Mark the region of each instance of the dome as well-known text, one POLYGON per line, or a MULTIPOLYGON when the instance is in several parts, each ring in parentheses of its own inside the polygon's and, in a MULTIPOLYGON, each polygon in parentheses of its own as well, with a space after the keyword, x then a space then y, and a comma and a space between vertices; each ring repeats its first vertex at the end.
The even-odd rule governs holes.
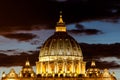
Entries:
POLYGON ((91 63, 91 67, 87 69, 87 75, 91 76, 92 77, 98 77, 102 74, 100 74, 100 69, 96 67, 95 61, 92 61, 91 63))
POLYGON ((74 59, 79 60, 83 60, 83 57, 81 49, 79 45, 74 38, 67 34, 66 29, 65 23, 64 23, 62 19, 62 15, 60 15, 60 18, 58 22, 57 23, 56 28, 56 32, 53 34, 55 35, 53 35, 47 39, 43 45, 40 50, 39 59, 39 61, 47 61, 59 59, 64 59, 62 58, 67 59, 73 60, 74 59))
POLYGON ((35 74, 31 65, 30 64, 29 60, 27 58, 27 60, 20 73, 19 74, 20 77, 34 77, 35 75, 35 74))
POLYGON ((81 49, 79 45, 75 40, 76 39, 74 39, 69 35, 65 32, 56 32, 56 33, 49 38, 48 38, 44 44, 41 49, 39 57, 40 55, 40 57, 51 56, 56 56, 54 57, 59 56, 64 56, 64 58, 66 58, 70 56, 75 56, 77 58, 82 57, 82 53, 81 49))
POLYGON ((62 19, 62 15, 60 15, 59 21, 57 23, 56 27, 55 32, 52 36, 47 39, 43 45, 40 50, 39 59, 38 63, 37 61, 36 64, 36 71, 37 75, 44 77, 74 77, 78 76, 80 74, 85 74, 85 68, 86 62, 83 61, 83 57, 81 49, 79 45, 75 39, 68 34, 67 33, 65 24, 62 19))

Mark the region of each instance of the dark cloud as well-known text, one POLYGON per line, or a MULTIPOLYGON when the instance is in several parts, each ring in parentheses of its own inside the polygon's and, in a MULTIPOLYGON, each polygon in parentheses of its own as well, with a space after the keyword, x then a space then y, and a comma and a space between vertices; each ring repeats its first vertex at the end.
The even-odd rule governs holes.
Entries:
POLYGON ((10 55, 12 56, 4 54, 1 53, 0 56, 0 64, 1 62, 0 66, 22 66, 26 63, 25 62, 27 59, 28 58, 31 64, 31 65, 35 65, 35 62, 38 61, 38 57, 39 53, 38 51, 32 51, 32 54, 22 53, 19 55, 10 55), (3 62, 3 60, 4 60, 4 61, 3 62))
POLYGON ((102 19, 103 22, 107 22, 114 23, 119 23, 120 19, 120 17, 116 16, 117 17, 113 17, 106 19, 102 19))
POLYGON ((13 32, 19 31, 22 30, 26 31, 35 30, 46 29, 48 27, 46 25, 42 25, 38 24, 39 25, 34 25, 26 26, 28 25, 24 26, 25 25, 21 26, 0 26, 0 34, 2 35, 7 34, 13 32))
MULTIPOLYGON (((108 68, 106 69, 113 68, 119 68, 120 66, 119 64, 113 61, 112 62, 102 61, 96 61, 96 67, 102 69, 108 68), (112 65, 111 66, 111 64, 112 64, 112 65)), ((90 67, 91 63, 90 61, 86 63, 88 64, 86 65, 88 69, 90 67)))
POLYGON ((102 31, 95 29, 87 29, 83 31, 85 32, 85 33, 89 35, 98 34, 104 33, 102 31))
MULTIPOLYGON (((87 67, 90 66, 91 61, 93 60, 97 61, 96 62, 97 67, 104 69, 102 68, 119 68, 120 66, 116 61, 101 61, 101 59, 99 58, 105 57, 103 58, 108 57, 118 57, 116 58, 120 59, 120 56, 119 51, 120 53, 119 46, 120 48, 120 43, 112 44, 89 44, 81 43, 80 45, 83 53, 84 61, 88 62, 87 63, 87 67)), ((39 51, 28 51, 32 54, 29 54, 25 52, 21 53, 18 55, 7 55, 3 53, 0 53, 0 66, 23 66, 27 58, 29 58, 31 65, 35 65, 35 62, 38 61, 39 51)), ((12 51, 14 50, 9 50, 12 51)), ((1 51, 4 52, 6 51, 1 51)))
MULTIPOLYGON (((6 26, 4 25, 8 26, 19 25, 28 25, 39 24, 43 24, 54 25, 54 24, 58 19, 59 16, 58 15, 60 10, 64 11, 63 12, 64 19, 67 24, 70 23, 78 22, 86 20, 97 19, 102 19, 109 18, 115 16, 120 16, 120 1, 118 0, 55 0, 57 1, 53 0, 16 0, 18 1, 13 0, 9 1, 10 0, 5 1, 1 0, 3 1, 0 1, 0 12, 1 10, 0 19, 0 26, 6 26), (56 2, 58 1, 64 1, 62 2, 56 2)), ((53 27, 55 26, 50 26, 53 27)))
POLYGON ((16 39, 20 41, 26 41, 32 39, 36 37, 37 36, 31 33, 12 33, 10 34, 6 34, 2 36, 12 39, 16 39))
POLYGON ((84 25, 77 23, 76 22, 75 27, 76 29, 69 30, 68 32, 72 33, 73 34, 79 34, 83 33, 87 35, 92 35, 104 33, 102 31, 95 29, 86 29, 84 25))
POLYGON ((91 62, 89 61, 95 60, 97 65, 97 67, 102 68, 119 68, 120 66, 117 62, 114 61, 114 60, 110 62, 111 61, 101 61, 100 58, 101 58, 105 57, 103 58, 108 57, 118 57, 116 58, 120 59, 120 53, 119 55, 120 49, 119 50, 120 46, 120 43, 110 44, 90 44, 82 43, 80 44, 84 58, 85 62, 86 60, 88 64, 87 65, 88 68, 91 62))
POLYGON ((82 24, 76 23, 75 27, 80 30, 84 30, 84 26, 82 24))
POLYGON ((85 58, 85 59, 89 59, 90 57, 90 59, 95 58, 108 57, 115 57, 120 58, 120 53, 119 55, 120 49, 119 50, 120 46, 120 43, 110 44, 91 44, 81 43, 80 45, 82 49, 83 54, 85 58))
POLYGON ((87 35, 92 35, 104 33, 102 31, 95 29, 87 29, 79 30, 75 29, 73 30, 72 30, 67 31, 73 34, 78 34, 85 33, 87 35))

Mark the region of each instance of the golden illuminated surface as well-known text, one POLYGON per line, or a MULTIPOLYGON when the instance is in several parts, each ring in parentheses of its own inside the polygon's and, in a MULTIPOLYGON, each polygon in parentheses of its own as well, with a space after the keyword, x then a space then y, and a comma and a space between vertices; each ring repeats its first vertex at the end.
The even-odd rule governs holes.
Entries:
POLYGON ((47 39, 43 45, 40 50, 39 56, 39 60, 40 61, 36 62, 36 73, 39 74, 44 77, 45 76, 54 76, 52 77, 56 76, 60 77, 62 76, 67 77, 67 76, 71 77, 69 76, 75 77, 79 75, 80 74, 85 74, 85 70, 86 62, 83 61, 83 58, 82 51, 79 45, 74 38, 73 38, 69 35, 67 34, 66 29, 65 23, 63 21, 61 13, 60 16, 58 23, 57 21, 56 30, 56 32, 52 36, 47 39))
POLYGON ((110 73, 108 70, 109 69, 104 69, 104 70, 102 73, 100 69, 96 67, 95 61, 92 61, 91 63, 91 67, 86 70, 86 63, 83 59, 82 51, 79 45, 74 38, 67 34, 66 29, 65 23, 63 21, 61 13, 60 16, 58 23, 57 21, 56 30, 56 32, 52 36, 47 39, 43 45, 40 50, 39 57, 38 56, 39 61, 37 62, 36 63, 36 75, 34 72, 28 60, 26 61, 25 66, 23 66, 22 70, 18 76, 13 69, 12 71, 11 69, 10 73, 7 74, 3 73, 2 78, 2 80, 64 80, 62 79, 69 80, 116 80, 115 75, 110 73))
POLYGON ((57 21, 56 30, 56 32, 66 32, 66 27, 64 22, 63 21, 61 13, 60 16, 58 23, 57 21))
POLYGON ((36 76, 33 70, 32 66, 30 66, 30 64, 29 60, 27 60, 20 73, 19 72, 19 77, 35 77, 36 76))
MULTIPOLYGON (((110 72, 104 71, 104 73, 101 73, 100 69, 97 68, 95 62, 96 61, 92 61, 91 66, 90 68, 86 70, 86 62, 83 61, 83 58, 82 51, 79 45, 74 38, 67 34, 66 29, 65 23, 63 22, 62 15, 60 15, 60 18, 58 22, 57 23, 56 28, 56 32, 52 36, 47 39, 43 45, 40 50, 39 56, 39 60, 40 61, 36 62, 36 74, 42 77, 59 77, 56 79, 60 79, 61 77, 65 77, 67 79, 66 80, 70 80, 71 79, 66 77, 74 77, 74 79, 72 80, 77 80, 79 76, 81 80, 82 79, 87 80, 91 80, 95 78, 97 79, 95 80, 115 80, 115 77, 111 74, 108 73, 110 72)), ((49 79, 53 80, 51 78, 49 79)))
POLYGON ((49 60, 51 58, 59 57, 62 58, 63 55, 65 58, 74 58, 75 60, 75 57, 80 59, 81 58, 82 59, 83 58, 82 51, 79 45, 75 40, 76 39, 74 39, 69 35, 65 32, 55 32, 54 35, 53 35, 47 39, 43 45, 40 50, 39 59, 40 61, 42 57, 43 58, 47 56, 49 56, 49 60), (71 57, 72 56, 74 57, 71 57))

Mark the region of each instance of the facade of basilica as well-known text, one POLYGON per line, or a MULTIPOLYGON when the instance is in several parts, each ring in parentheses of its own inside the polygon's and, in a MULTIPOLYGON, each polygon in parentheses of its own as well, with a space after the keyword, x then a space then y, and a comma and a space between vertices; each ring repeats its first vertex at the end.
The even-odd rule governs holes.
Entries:
POLYGON ((65 23, 63 21, 62 16, 60 13, 60 18, 58 22, 57 21, 56 30, 54 34, 55 35, 53 35, 47 39, 43 45, 40 50, 39 57, 39 61, 36 62, 36 74, 33 70, 31 65, 30 67, 30 62, 27 60, 25 64, 19 73, 20 74, 15 74, 17 73, 13 70, 15 69, 11 69, 9 73, 6 74, 4 71, 2 75, 2 80, 116 80, 115 75, 114 73, 111 74, 108 69, 100 70, 100 69, 96 67, 95 61, 93 61, 92 60, 91 65, 87 70, 86 67, 86 63, 87 62, 83 61, 83 56, 82 51, 79 45, 74 38, 67 34, 65 23))

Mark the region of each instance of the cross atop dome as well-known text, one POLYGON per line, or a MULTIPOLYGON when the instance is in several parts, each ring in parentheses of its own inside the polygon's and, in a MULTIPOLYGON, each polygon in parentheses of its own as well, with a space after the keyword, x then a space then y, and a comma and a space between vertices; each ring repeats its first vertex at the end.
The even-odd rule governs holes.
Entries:
POLYGON ((62 11, 60 11, 60 16, 58 24, 59 23, 64 23, 62 17, 62 11))
POLYGON ((62 18, 62 11, 60 11, 60 15, 59 20, 57 23, 56 28, 56 32, 66 32, 66 27, 64 22, 62 18))

